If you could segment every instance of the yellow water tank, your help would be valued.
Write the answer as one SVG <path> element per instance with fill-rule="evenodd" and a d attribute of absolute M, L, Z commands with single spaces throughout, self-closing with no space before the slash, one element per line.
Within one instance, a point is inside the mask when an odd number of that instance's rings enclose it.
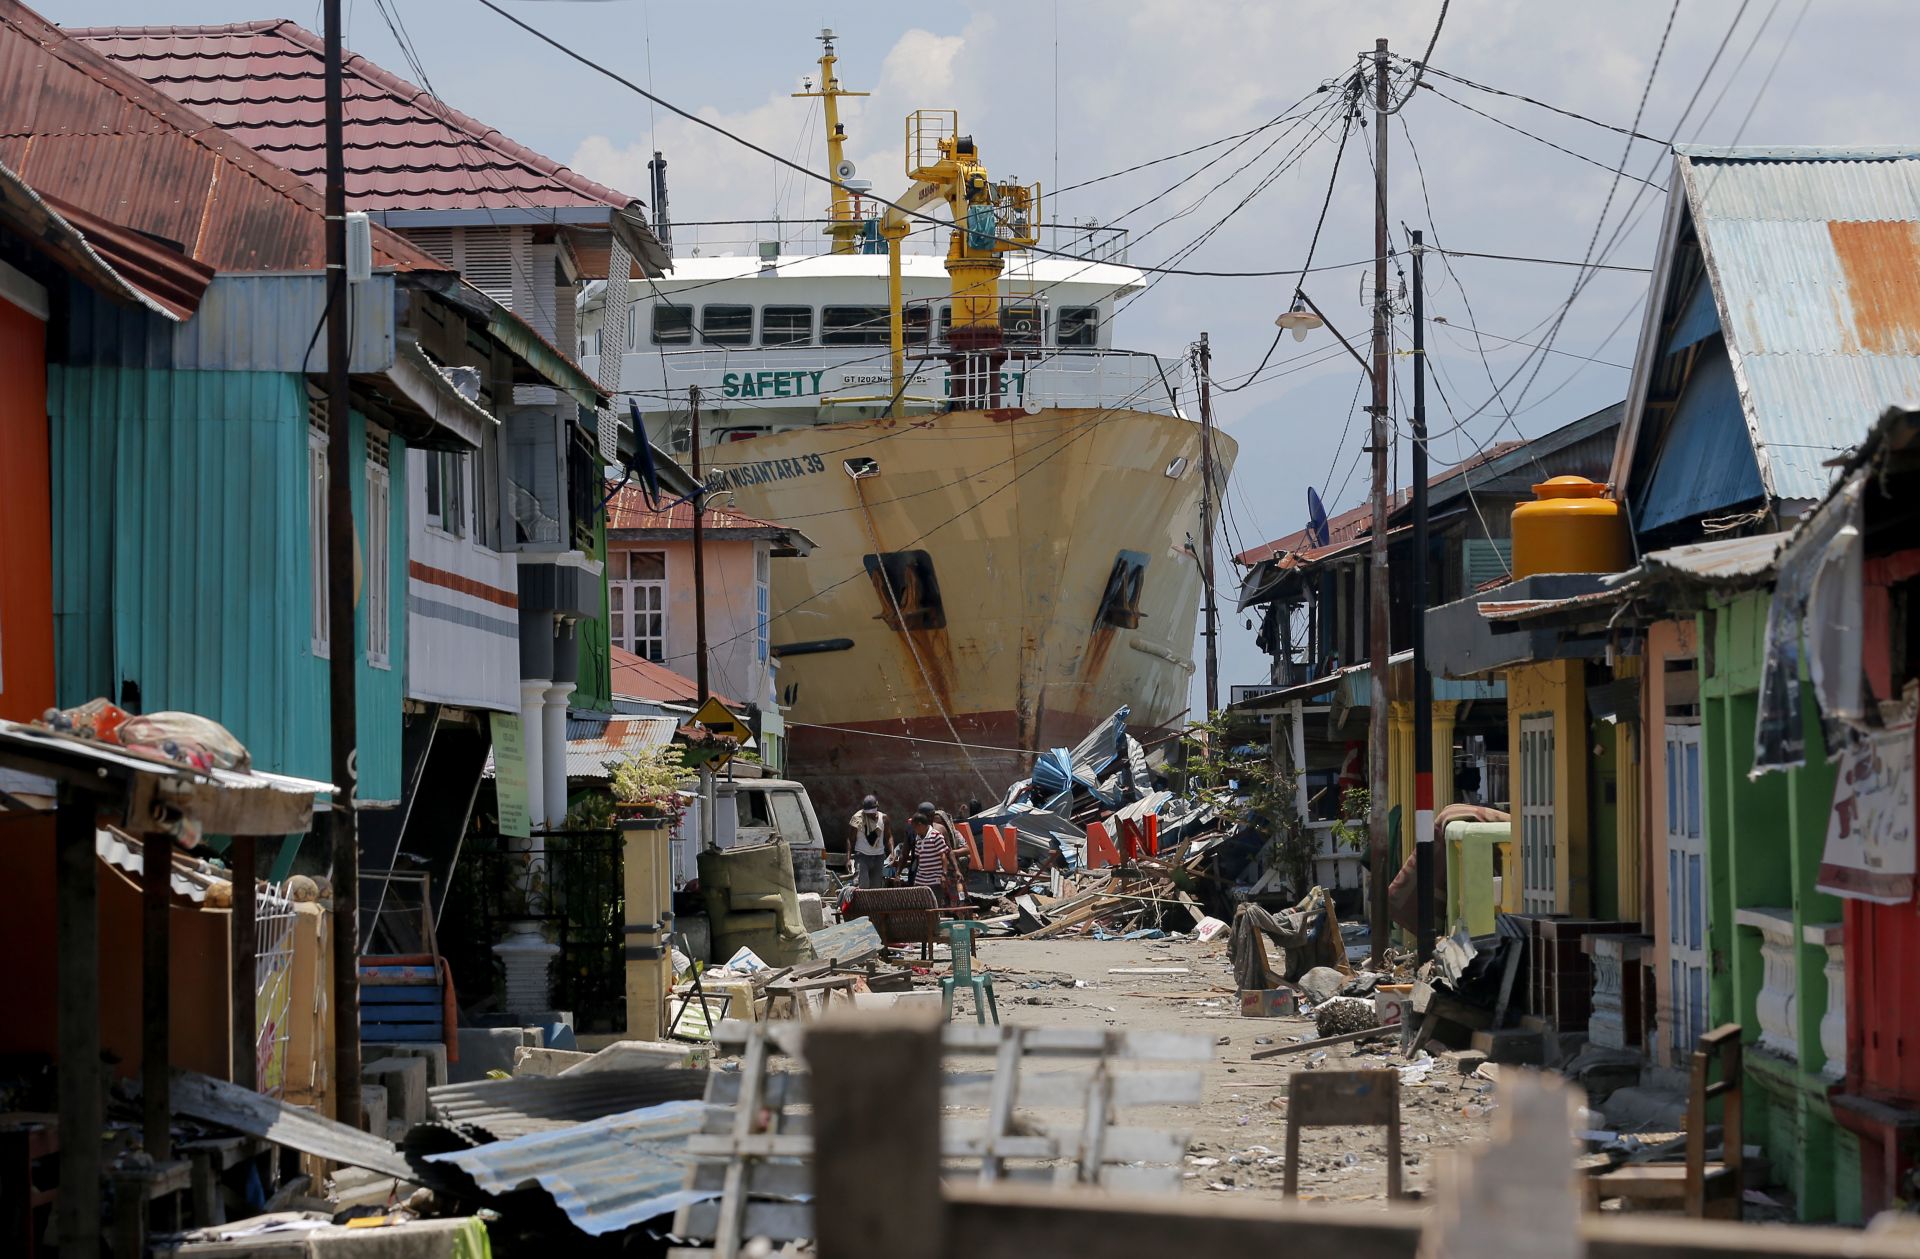
<path fill-rule="evenodd" d="M 1605 496 L 1607 487 L 1581 476 L 1557 476 L 1532 487 L 1537 500 L 1516 505 L 1512 518 L 1512 570 L 1516 579 L 1544 573 L 1604 573 L 1621 571 L 1631 566 L 1631 553 L 1625 518 L 1620 503 Z"/>

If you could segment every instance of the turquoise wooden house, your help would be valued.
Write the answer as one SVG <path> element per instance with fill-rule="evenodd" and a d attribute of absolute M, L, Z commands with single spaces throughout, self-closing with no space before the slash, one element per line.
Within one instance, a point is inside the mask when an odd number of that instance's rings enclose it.
<path fill-rule="evenodd" d="M 517 386 L 592 388 L 575 367 L 546 349 L 529 327 L 438 260 L 381 226 L 371 227 L 371 275 L 350 284 L 351 413 L 331 417 L 319 391 L 325 294 L 322 198 L 318 192 L 11 0 L 0 0 L 0 60 L 21 69 L 0 82 L 0 116 L 11 119 L 0 157 L 83 234 L 89 247 L 150 294 L 147 304 L 115 302 L 78 287 L 48 316 L 47 391 L 54 543 L 55 693 L 63 706 L 102 696 L 141 710 L 188 709 L 226 724 L 263 768 L 329 779 L 328 659 L 346 649 L 356 660 L 358 803 L 369 808 L 399 803 L 408 636 L 407 450 L 475 451 L 497 434 L 499 420 L 480 400 L 512 398 Z M 351 426 L 356 641 L 328 641 L 325 442 L 332 423 Z"/>

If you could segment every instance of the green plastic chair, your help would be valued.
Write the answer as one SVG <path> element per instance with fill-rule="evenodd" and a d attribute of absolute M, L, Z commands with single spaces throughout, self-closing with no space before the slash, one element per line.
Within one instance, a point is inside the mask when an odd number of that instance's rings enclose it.
<path fill-rule="evenodd" d="M 985 1025 L 989 1009 L 995 1026 L 1000 1023 L 991 975 L 985 971 L 975 972 L 973 968 L 972 937 L 986 929 L 972 920 L 954 919 L 944 923 L 952 960 L 952 973 L 941 980 L 944 1005 L 943 1021 L 951 1021 L 956 988 L 963 983 L 972 986 L 977 1021 Z"/>

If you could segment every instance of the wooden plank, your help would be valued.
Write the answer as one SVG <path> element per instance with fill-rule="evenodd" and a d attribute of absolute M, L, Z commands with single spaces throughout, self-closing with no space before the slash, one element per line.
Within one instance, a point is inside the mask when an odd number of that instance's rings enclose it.
<path fill-rule="evenodd" d="M 815 1234 L 814 1213 L 810 1204 L 801 1202 L 753 1201 L 745 1203 L 741 1233 L 748 1238 L 764 1237 L 777 1242 L 809 1238 Z M 723 1201 L 708 1200 L 690 1205 L 685 1211 L 686 1223 L 683 1235 L 691 1237 L 713 1236 L 720 1220 Z M 716 1252 L 704 1251 L 699 1253 L 711 1256 Z"/>
<path fill-rule="evenodd" d="M 941 1090 L 940 1028 L 936 1021 L 903 1013 L 885 1012 L 830 1018 L 814 1025 L 806 1055 L 816 1083 L 815 1122 L 822 1148 L 835 1153 L 816 1165 L 815 1205 L 816 1253 L 836 1259 L 943 1259 L 945 1254 L 963 1255 L 943 1229 L 939 1150 Z"/>
<path fill-rule="evenodd" d="M 1177 1070 L 1114 1073 L 1113 1104 L 1119 1107 L 1201 1103 L 1203 1078 L 1199 1071 Z M 1081 1107 L 1097 1076 L 1094 1070 L 1075 1070 L 1022 1074 L 1016 1099 L 1018 1107 Z M 992 1097 L 993 1073 L 954 1073 L 947 1076 L 942 1099 L 947 1106 L 989 1106 Z"/>
<path fill-rule="evenodd" d="M 253 835 L 239 835 L 232 838 L 228 854 L 231 875 L 230 960 L 230 982 L 231 1080 L 241 1088 L 258 1088 L 257 948 L 257 841 Z"/>
<path fill-rule="evenodd" d="M 172 840 L 166 833 L 149 832 L 142 836 L 142 1021 L 143 1150 L 158 1163 L 171 1159 L 171 1118 L 169 1104 L 171 910 Z"/>
<path fill-rule="evenodd" d="M 1400 1029 L 1396 1024 L 1384 1026 L 1255 1051 L 1249 1056 L 1251 1060 L 1269 1059 L 1329 1046 L 1355 1042 L 1380 1036 L 1399 1035 Z"/>
<path fill-rule="evenodd" d="M 1177 1062 L 1207 1062 L 1213 1060 L 1214 1041 L 1210 1036 L 1190 1033 L 1125 1031 L 1115 1032 L 1090 1028 L 1027 1028 L 1023 1030 L 1023 1051 L 1027 1056 L 1050 1055 L 1106 1056 L 1118 1060 Z M 947 1052 L 997 1053 L 1002 1037 L 1000 1028 L 975 1024 L 953 1024 L 946 1029 L 942 1045 Z"/>
<path fill-rule="evenodd" d="M 60 1190 L 55 1209 L 61 1252 L 87 1259 L 99 1259 L 100 1241 L 103 1095 L 100 1054 L 96 817 L 103 802 L 90 791 L 62 785 L 55 823 L 56 871 L 58 1045 L 63 1069 L 58 1073 Z"/>
<path fill-rule="evenodd" d="M 756 1161 L 748 1170 L 746 1182 L 749 1193 L 762 1196 L 795 1198 L 810 1196 L 813 1191 L 813 1172 L 810 1166 L 801 1162 Z M 689 1188 L 717 1193 L 724 1188 L 726 1164 L 716 1161 L 705 1161 L 694 1164 Z"/>
<path fill-rule="evenodd" d="M 691 1154 L 703 1157 L 728 1158 L 809 1158 L 815 1149 L 815 1138 L 811 1135 L 787 1133 L 738 1133 L 737 1132 L 690 1134 L 686 1140 L 686 1149 Z"/>
<path fill-rule="evenodd" d="M 1055 1255 L 1266 1255 L 1281 1249 L 1289 1255 L 1336 1255 L 1343 1259 L 1415 1259 L 1423 1213 L 1410 1207 L 1368 1208 L 1322 1204 L 1308 1205 L 1241 1202 L 1230 1195 L 1161 1199 L 1061 1192 L 1006 1183 L 990 1186 L 950 1185 L 942 1230 L 949 1259 L 1025 1259 Z"/>

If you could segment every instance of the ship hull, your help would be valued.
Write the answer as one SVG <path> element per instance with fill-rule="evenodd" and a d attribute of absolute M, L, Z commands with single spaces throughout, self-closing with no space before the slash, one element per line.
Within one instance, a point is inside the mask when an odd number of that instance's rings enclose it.
<path fill-rule="evenodd" d="M 924 799 L 952 809 L 972 799 L 993 802 L 1030 770 L 1035 752 L 1072 743 L 1123 704 L 1135 734 L 1176 730 L 1186 714 L 1201 579 L 1199 563 L 1200 431 L 1181 417 L 1141 411 L 1049 409 L 1038 411 L 971 411 L 795 429 L 707 450 L 737 509 L 796 527 L 817 544 L 809 556 L 772 565 L 772 643 L 780 660 L 777 685 L 786 700 L 790 773 L 806 782 L 824 818 L 846 816 L 868 792 L 898 815 Z M 1222 481 L 1234 455 L 1232 440 L 1215 435 Z M 846 461 L 872 460 L 871 475 L 852 477 Z M 1138 567 L 1133 586 L 1115 581 Z"/>

